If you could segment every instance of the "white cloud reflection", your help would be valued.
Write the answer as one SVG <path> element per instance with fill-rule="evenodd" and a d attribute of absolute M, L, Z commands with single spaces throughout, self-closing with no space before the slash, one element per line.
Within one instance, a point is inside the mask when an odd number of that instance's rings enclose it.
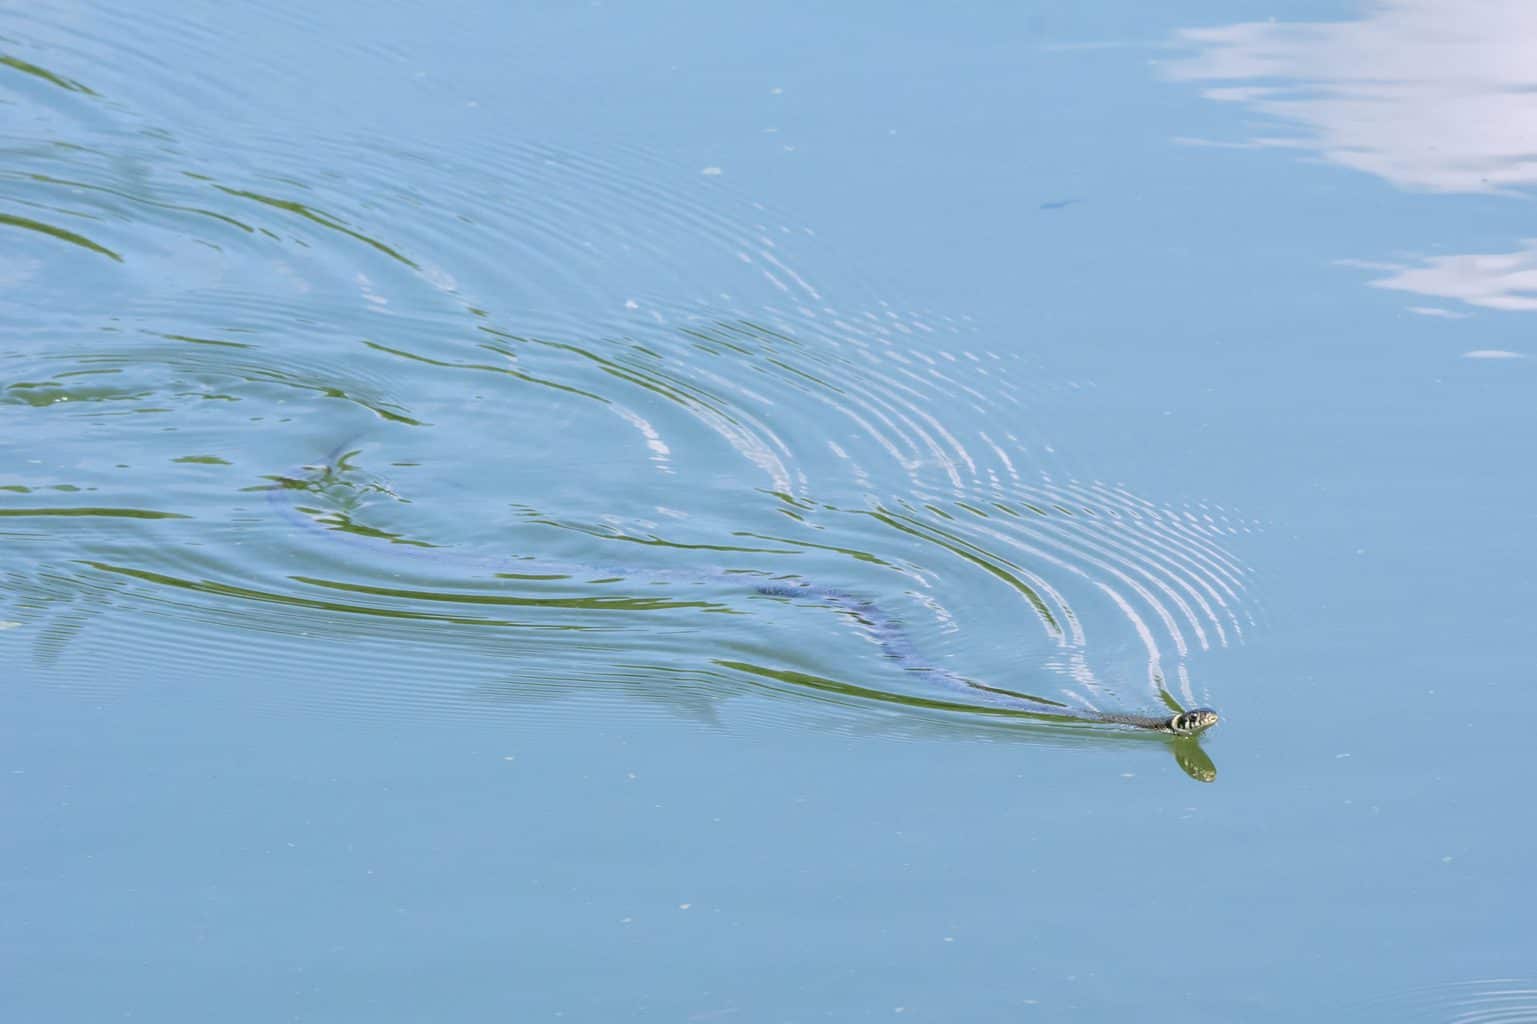
<path fill-rule="evenodd" d="M 1464 254 L 1434 257 L 1414 266 L 1354 261 L 1341 261 L 1348 265 L 1390 272 L 1370 283 L 1375 287 L 1411 292 L 1416 294 L 1460 301 L 1478 307 L 1510 311 L 1537 311 L 1537 239 L 1527 239 L 1518 251 L 1508 253 Z M 1424 307 L 1415 307 L 1415 312 L 1422 312 Z M 1431 315 L 1448 316 L 1442 311 Z"/>
<path fill-rule="evenodd" d="M 1443 192 L 1489 192 L 1537 183 L 1537 3 L 1532 0 L 1378 0 L 1355 22 L 1247 23 L 1182 31 L 1180 38 L 1199 52 L 1167 66 L 1175 79 L 1214 83 L 1204 94 L 1216 101 L 1243 103 L 1300 133 L 1297 137 L 1255 138 L 1246 145 L 1312 148 L 1329 161 L 1382 177 L 1400 187 Z"/>
<path fill-rule="evenodd" d="M 1417 315 L 1435 318 L 1450 319 L 1466 319 L 1473 314 L 1455 312 L 1437 307 L 1409 306 L 1408 311 Z"/>
<path fill-rule="evenodd" d="M 1444 193 L 1516 193 L 1537 184 L 1537 0 L 1374 0 L 1357 20 L 1285 24 L 1276 21 L 1184 30 L 1178 36 L 1194 53 L 1167 66 L 1172 78 L 1206 84 L 1205 96 L 1216 101 L 1241 104 L 1265 116 L 1269 125 L 1243 141 L 1181 140 L 1195 144 L 1304 150 L 1327 161 L 1377 176 L 1403 189 Z M 1537 311 L 1537 239 L 1528 239 L 1509 252 L 1429 256 L 1412 264 L 1354 261 L 1339 262 L 1382 274 L 1371 285 L 1491 310 Z M 1408 308 L 1420 316 L 1460 319 L 1472 314 L 1418 304 Z M 1484 349 L 1469 358 L 1495 358 Z"/>

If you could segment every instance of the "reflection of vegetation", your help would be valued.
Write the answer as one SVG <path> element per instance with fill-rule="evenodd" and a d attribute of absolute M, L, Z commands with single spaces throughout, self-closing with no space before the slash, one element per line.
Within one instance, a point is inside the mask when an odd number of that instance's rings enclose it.
<path fill-rule="evenodd" d="M 6 386 L 7 400 L 19 400 L 35 406 L 48 405 L 60 400 L 77 397 L 75 392 L 61 393 L 62 386 L 57 379 L 41 380 L 14 381 Z M 145 393 L 128 394 L 110 391 L 103 392 L 84 392 L 85 400 L 103 398 L 128 398 L 141 397 Z"/>
<path fill-rule="evenodd" d="M 210 595 L 351 615 L 379 616 L 392 619 L 448 623 L 459 625 L 554 630 L 583 631 L 593 627 L 567 623 L 546 623 L 432 613 L 374 605 L 352 604 L 316 599 L 208 580 L 187 579 L 147 570 L 94 561 L 81 562 L 102 572 L 117 574 L 153 584 Z M 498 603 L 526 606 L 569 607 L 553 600 L 529 598 L 520 600 L 509 598 Z M 295 582 L 324 586 L 329 582 L 294 577 Z"/>
<path fill-rule="evenodd" d="M 350 477 L 360 475 L 348 460 L 358 453 L 352 451 L 333 455 L 335 464 L 305 467 L 313 472 L 307 477 L 267 476 L 273 486 L 259 486 L 245 489 L 274 492 L 293 491 L 308 493 L 319 499 L 328 507 L 322 508 L 295 504 L 290 507 L 324 528 L 360 537 L 421 548 L 435 548 L 435 544 L 357 522 L 356 513 L 361 510 L 370 495 L 376 494 L 403 501 L 384 484 L 376 481 L 359 483 Z"/>
<path fill-rule="evenodd" d="M 74 192 L 83 191 L 97 192 L 113 196 L 139 205 L 185 213 L 190 213 L 213 219 L 237 228 L 247 233 L 255 233 L 252 227 L 236 219 L 217 212 L 198 207 L 155 200 L 128 190 L 114 188 L 79 180 L 59 178 L 49 174 L 31 173 L 25 177 L 34 182 L 61 186 Z"/>
<path fill-rule="evenodd" d="M 435 359 L 365 340 L 364 344 L 373 350 L 432 366 L 472 370 L 502 374 L 529 383 L 551 388 L 608 404 L 609 400 L 594 393 L 527 374 L 509 367 L 480 363 L 449 362 Z"/>
<path fill-rule="evenodd" d="M 304 506 L 295 506 L 297 511 L 309 517 L 317 524 L 327 529 L 365 538 L 422 548 L 436 548 L 435 544 L 357 522 L 353 516 L 345 512 L 333 511 Z"/>
<path fill-rule="evenodd" d="M 203 400 L 239 401 L 261 396 L 259 389 L 271 385 L 351 403 L 385 420 L 410 426 L 426 425 L 361 381 L 329 382 L 329 368 L 296 370 L 276 365 L 245 361 L 233 351 L 253 347 L 242 343 L 171 334 L 156 335 L 179 343 L 173 347 L 139 350 L 136 361 L 117 351 L 48 354 L 47 363 L 89 367 L 82 369 L 44 369 L 36 379 L 9 382 L 0 389 L 0 403 L 41 407 L 107 402 L 120 403 L 194 399 Z M 167 374 L 194 373 L 205 390 L 190 390 L 182 379 L 139 385 L 138 381 L 149 372 Z M 172 411 L 161 405 L 125 410 L 139 413 Z M 118 376 L 118 383 L 81 381 L 76 378 Z"/>
<path fill-rule="evenodd" d="M 999 564 L 997 557 L 976 547 L 957 535 L 920 522 L 912 517 L 882 508 L 865 513 L 879 522 L 910 535 L 943 548 L 978 566 L 1007 584 L 1025 597 L 1054 635 L 1062 635 L 1063 629 L 1045 602 L 1034 589 L 1014 572 L 1018 567 L 1007 563 Z"/>
<path fill-rule="evenodd" d="M 181 519 L 192 518 L 183 514 L 141 509 L 101 507 L 38 507 L 34 508 L 0 509 L 0 516 L 9 517 L 51 516 L 58 517 L 108 517 L 142 519 Z"/>
<path fill-rule="evenodd" d="M 641 366 L 600 355 L 579 345 L 506 332 L 483 326 L 482 330 L 496 337 L 521 344 L 533 345 L 574 356 L 587 361 L 605 374 L 652 393 L 691 411 L 707 413 L 718 422 L 739 425 L 737 418 L 731 414 L 730 408 L 717 397 L 706 393 L 695 383 L 660 371 L 652 366 Z M 493 350 L 515 359 L 512 350 L 494 348 Z"/>
<path fill-rule="evenodd" d="M 56 74 L 39 66 L 10 55 L 0 55 L 0 66 L 5 66 L 30 75 L 66 90 L 93 96 L 97 95 L 93 90 L 79 82 Z"/>
<path fill-rule="evenodd" d="M 714 602 L 677 600 L 664 598 L 644 598 L 613 596 L 556 598 L 537 598 L 513 595 L 409 590 L 293 576 L 295 582 L 367 595 L 388 597 L 411 601 L 448 602 L 465 604 L 631 611 L 648 611 L 672 609 L 698 609 L 736 614 L 730 607 Z"/>
<path fill-rule="evenodd" d="M 231 196 L 248 199 L 268 206 L 296 214 L 312 222 L 360 241 L 413 269 L 420 269 L 417 264 L 385 244 L 348 227 L 340 220 L 296 201 L 277 198 L 250 191 L 231 188 L 214 183 L 215 188 Z"/>
<path fill-rule="evenodd" d="M 736 531 L 734 535 L 785 544 L 792 544 L 798 549 L 815 549 L 845 555 L 855 560 L 887 568 L 893 568 L 891 563 L 871 553 L 857 549 L 834 545 L 814 543 L 803 539 L 794 539 L 745 531 Z"/>
<path fill-rule="evenodd" d="M 662 547 L 678 550 L 791 555 L 799 553 L 801 545 L 793 548 L 764 548 L 735 545 L 692 543 L 669 540 L 653 534 L 643 537 L 624 534 L 612 529 L 598 529 L 583 525 L 568 523 L 553 519 L 533 518 L 531 522 L 565 529 L 604 540 L 648 546 Z"/>
<path fill-rule="evenodd" d="M 962 712 L 973 715 L 1047 722 L 1085 724 L 1083 719 L 1069 715 L 1057 715 L 1009 707 L 992 707 L 870 688 L 791 670 L 776 669 L 733 660 L 715 660 L 714 665 L 807 689 L 924 709 Z M 1057 702 L 1033 696 L 1018 695 L 1046 706 L 1055 705 L 1065 707 Z"/>
<path fill-rule="evenodd" d="M 171 333 L 165 333 L 160 336 L 170 340 L 202 345 L 246 349 L 253 348 L 250 344 L 219 339 L 209 339 Z"/>
<path fill-rule="evenodd" d="M 328 398 L 343 400 L 366 409 L 383 419 L 412 426 L 424 426 L 423 422 L 391 408 L 383 402 L 366 400 L 339 387 L 303 380 L 285 371 L 264 367 L 246 367 L 241 378 L 250 383 L 269 382 L 316 393 Z"/>
<path fill-rule="evenodd" d="M 80 234 L 39 221 L 7 214 L 0 214 L 0 224 L 10 225 L 44 234 L 106 256 L 118 262 L 122 262 L 122 257 L 116 252 L 103 246 Z"/>

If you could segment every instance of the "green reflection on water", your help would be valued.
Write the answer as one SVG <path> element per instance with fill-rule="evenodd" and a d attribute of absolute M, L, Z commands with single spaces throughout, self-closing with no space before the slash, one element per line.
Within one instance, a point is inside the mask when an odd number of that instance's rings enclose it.
<path fill-rule="evenodd" d="M 613 597 L 605 596 L 591 597 L 537 598 L 525 596 L 438 592 L 384 587 L 299 576 L 293 576 L 293 581 L 314 586 L 374 596 L 382 596 L 411 601 L 426 601 L 503 606 L 569 608 L 611 611 L 645 611 L 679 609 L 697 609 L 737 614 L 741 613 L 716 602 L 678 600 L 662 598 Z"/>
<path fill-rule="evenodd" d="M 5 224 L 44 234 L 106 256 L 118 262 L 123 262 L 120 254 L 77 233 L 32 219 L 6 214 L 0 214 L 0 224 Z"/>
<path fill-rule="evenodd" d="M 225 340 L 202 338 L 186 335 L 166 333 L 159 335 L 168 340 L 178 341 L 195 344 L 224 347 L 248 349 L 254 347 L 250 344 Z"/>
<path fill-rule="evenodd" d="M 99 95 L 95 91 L 75 80 L 54 73 L 37 65 L 9 55 L 0 55 L 0 64 L 33 76 L 66 90 L 93 96 Z"/>
<path fill-rule="evenodd" d="M 956 712 L 1002 718 L 1014 718 L 1059 723 L 1082 724 L 1083 719 L 1069 715 L 1054 715 L 1047 712 L 1034 712 L 1013 708 L 992 707 L 876 689 L 787 669 L 778 669 L 732 660 L 716 659 L 713 663 L 721 667 L 813 690 L 887 703 L 895 703 L 918 708 Z M 1068 708 L 1063 703 L 1042 697 L 1018 694 L 1028 700 L 1039 702 L 1042 706 Z"/>
<path fill-rule="evenodd" d="M 373 616 L 404 620 L 449 623 L 458 625 L 502 627 L 562 631 L 584 631 L 596 628 L 572 623 L 533 623 L 510 620 L 447 615 L 393 608 L 326 601 L 206 580 L 185 579 L 166 574 L 83 559 L 80 564 L 105 572 L 137 579 L 141 581 L 198 593 L 339 613 Z M 316 584 L 325 582 L 295 577 L 295 581 Z"/>
<path fill-rule="evenodd" d="M 907 516 L 883 508 L 863 513 L 886 525 L 919 539 L 946 549 L 983 569 L 1024 595 L 1055 636 L 1062 635 L 1063 629 L 1045 602 L 1031 586 L 1008 569 L 975 550 L 963 539 L 929 524 L 923 524 Z"/>
<path fill-rule="evenodd" d="M 187 515 L 160 511 L 128 508 L 94 507 L 57 507 L 45 508 L 0 509 L 0 516 L 7 517 L 49 516 L 60 517 L 105 517 L 147 519 L 187 519 L 192 517 Z"/>
<path fill-rule="evenodd" d="M 443 361 L 379 344 L 365 339 L 362 344 L 376 351 L 432 366 L 499 373 L 526 382 L 551 388 L 609 404 L 609 400 L 596 394 L 563 384 L 530 375 L 509 367 L 486 364 Z M 502 350 L 487 346 L 489 350 L 506 355 Z"/>
<path fill-rule="evenodd" d="M 25 177 L 39 183 L 63 186 L 71 190 L 96 192 L 114 196 L 140 205 L 193 214 L 213 219 L 237 228 L 248 233 L 254 233 L 254 228 L 236 219 L 220 213 L 198 207 L 160 201 L 129 191 L 77 180 L 61 178 L 41 173 L 32 173 Z"/>
<path fill-rule="evenodd" d="M 214 187 L 229 195 L 254 201 L 275 208 L 297 214 L 312 222 L 360 241 L 413 269 L 419 269 L 418 265 L 389 246 L 377 240 L 348 227 L 339 220 L 296 201 L 278 198 L 247 190 L 236 189 L 214 183 Z"/>

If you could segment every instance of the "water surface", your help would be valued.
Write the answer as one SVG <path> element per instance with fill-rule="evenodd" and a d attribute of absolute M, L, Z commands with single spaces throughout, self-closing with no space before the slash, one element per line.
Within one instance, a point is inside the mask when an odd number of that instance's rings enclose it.
<path fill-rule="evenodd" d="M 1519 5 L 1415 2 L 1244 20 L 1238 10 L 818 14 L 664 9 L 170 8 L 126 13 L 86 4 L 11 9 L 0 22 L 5 161 L 0 189 L 0 547 L 9 801 L 25 827 L 0 864 L 15 911 L 1 935 L 22 979 L 4 997 L 18 1018 L 441 1019 L 1091 1019 L 1452 1019 L 1524 1005 L 1532 830 L 1505 795 L 1524 783 L 1531 581 L 1529 247 L 1522 232 L 1534 25 Z M 1102 720 L 1205 704 L 1225 721 L 1196 743 Z"/>

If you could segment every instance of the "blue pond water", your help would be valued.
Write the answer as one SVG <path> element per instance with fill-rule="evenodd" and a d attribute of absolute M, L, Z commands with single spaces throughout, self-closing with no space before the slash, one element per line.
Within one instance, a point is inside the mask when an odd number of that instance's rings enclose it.
<path fill-rule="evenodd" d="M 0 9 L 0 713 L 9 842 L 0 845 L 5 1020 L 439 1021 L 1537 1020 L 1529 732 L 1534 716 L 1534 275 L 1537 11 L 1517 1 L 1386 0 L 1378 4 L 989 6 L 965 11 L 467 3 L 440 5 L 31 4 Z M 1223 722 L 1194 740 L 1106 720 L 1202 705 Z"/>

